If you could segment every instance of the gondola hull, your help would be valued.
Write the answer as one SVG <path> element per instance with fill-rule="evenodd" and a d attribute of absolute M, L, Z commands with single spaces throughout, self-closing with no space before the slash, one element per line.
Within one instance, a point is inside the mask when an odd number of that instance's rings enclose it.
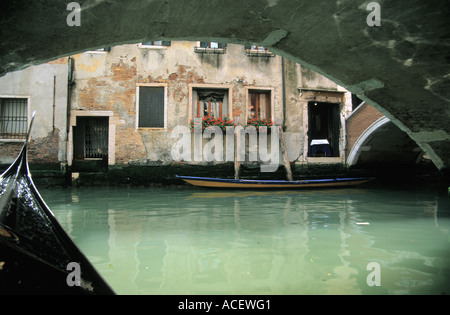
<path fill-rule="evenodd" d="M 227 179 L 203 177 L 181 176 L 177 174 L 177 178 L 181 179 L 190 184 L 195 186 L 211 188 L 252 189 L 292 189 L 315 188 L 342 187 L 360 185 L 369 182 L 372 178 L 363 177 L 355 178 L 345 178 L 323 179 L 300 180 L 296 181 L 276 180 L 260 180 L 238 179 Z"/>
<path fill-rule="evenodd" d="M 115 294 L 112 289 L 97 271 L 60 225 L 38 192 L 32 180 L 27 163 L 27 149 L 28 141 L 26 141 L 20 154 L 10 167 L 0 177 L 0 294 Z M 80 268 L 69 268 L 74 265 Z"/>

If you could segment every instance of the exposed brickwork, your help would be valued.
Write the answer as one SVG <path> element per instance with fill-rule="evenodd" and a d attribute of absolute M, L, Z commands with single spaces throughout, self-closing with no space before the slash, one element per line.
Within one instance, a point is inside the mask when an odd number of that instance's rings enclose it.
<path fill-rule="evenodd" d="M 370 105 L 365 103 L 347 119 L 346 123 L 347 143 L 346 153 L 348 157 L 348 155 L 357 140 L 362 133 L 379 118 L 383 117 L 383 114 Z"/>
<path fill-rule="evenodd" d="M 21 148 L 22 148 L 23 144 L 18 142 L 0 142 L 1 161 L 5 162 L 3 163 L 8 163 L 16 158 L 20 152 Z"/>
<path fill-rule="evenodd" d="M 125 64 L 123 60 L 121 60 L 117 63 L 112 64 L 111 69 L 113 73 L 113 80 L 119 82 L 125 82 L 129 80 L 135 80 L 136 76 L 136 67 Z"/>
<path fill-rule="evenodd" d="M 55 164 L 59 162 L 58 156 L 59 146 L 59 135 L 60 131 L 56 128 L 55 131 L 51 132 L 44 138 L 32 139 L 29 145 L 28 154 L 28 159 L 30 163 L 55 163 Z"/>
<path fill-rule="evenodd" d="M 100 95 L 101 89 L 105 84 L 102 80 L 94 79 L 90 79 L 87 84 L 86 88 L 81 89 L 79 93 L 79 99 L 80 103 L 78 106 L 85 110 L 98 110 L 105 109 L 105 105 L 100 100 Z"/>
<path fill-rule="evenodd" d="M 37 163 L 53 164 L 57 164 L 60 162 L 58 157 L 59 145 L 59 135 L 60 131 L 56 128 L 55 131 L 48 134 L 47 137 L 35 139 L 31 139 L 31 140 L 28 146 L 28 160 L 30 164 Z M 0 144 L 0 150 L 2 159 L 5 160 L 9 159 L 12 160 L 16 158 L 20 152 L 23 146 L 23 142 L 4 142 Z"/>
<path fill-rule="evenodd" d="M 90 78 L 84 88 L 79 89 L 77 109 L 86 110 L 106 110 L 113 111 L 115 116 L 125 120 L 124 126 L 118 126 L 116 130 L 115 153 L 115 161 L 118 165 L 141 160 L 145 160 L 147 156 L 146 147 L 141 132 L 135 130 L 136 104 L 136 87 L 138 83 L 164 83 L 168 84 L 168 93 L 172 102 L 180 106 L 184 106 L 188 101 L 188 91 L 187 84 L 192 83 L 204 83 L 203 79 L 195 70 L 188 66 L 182 65 L 177 65 L 177 72 L 172 73 L 168 73 L 166 77 L 159 76 L 155 78 L 151 76 L 146 77 L 138 76 L 136 71 L 136 67 L 125 60 L 122 59 L 112 65 L 105 71 L 113 73 L 111 77 Z M 134 62 L 137 57 L 133 57 L 130 61 Z"/>

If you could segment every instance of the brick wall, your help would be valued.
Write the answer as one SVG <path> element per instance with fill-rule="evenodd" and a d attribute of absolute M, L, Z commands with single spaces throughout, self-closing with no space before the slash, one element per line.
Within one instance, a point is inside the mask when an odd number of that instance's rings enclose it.
<path fill-rule="evenodd" d="M 30 164 L 56 164 L 60 163 L 58 158 L 59 150 L 59 130 L 55 128 L 55 131 L 48 134 L 46 138 L 31 139 L 28 148 L 28 160 Z M 19 154 L 23 146 L 23 142 L 0 142 L 0 149 L 1 155 L 0 164 L 6 165 L 11 163 Z"/>
<path fill-rule="evenodd" d="M 347 144 L 346 151 L 347 156 L 353 147 L 355 143 L 361 134 L 371 125 L 377 120 L 384 115 L 381 113 L 372 106 L 366 103 L 362 104 L 346 121 Z"/>
<path fill-rule="evenodd" d="M 50 132 L 45 138 L 32 139 L 29 145 L 28 152 L 28 159 L 30 164 L 34 163 L 35 164 L 57 164 L 60 162 L 58 158 L 59 148 L 59 135 L 60 131 L 56 128 L 55 131 Z"/>

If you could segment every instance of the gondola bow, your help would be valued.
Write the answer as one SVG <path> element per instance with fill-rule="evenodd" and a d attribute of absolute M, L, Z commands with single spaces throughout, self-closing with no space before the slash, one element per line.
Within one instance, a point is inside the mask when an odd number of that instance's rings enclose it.
<path fill-rule="evenodd" d="M 38 192 L 31 177 L 27 161 L 27 150 L 30 131 L 34 116 L 32 117 L 27 138 L 18 157 L 0 177 L 0 293 L 5 294 L 114 294 L 114 292 L 60 225 Z M 68 268 L 70 263 L 76 263 L 79 267 L 80 277 L 74 274 L 75 281 L 70 281 L 72 270 Z"/>

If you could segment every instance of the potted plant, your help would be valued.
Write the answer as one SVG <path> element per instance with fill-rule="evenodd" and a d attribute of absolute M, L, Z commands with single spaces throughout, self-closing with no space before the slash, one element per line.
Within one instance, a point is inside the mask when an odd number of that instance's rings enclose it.
<path fill-rule="evenodd" d="M 226 127 L 229 126 L 235 126 L 234 121 L 230 119 L 230 118 L 226 116 L 222 118 L 218 118 L 206 116 L 204 116 L 201 120 L 201 127 L 202 133 L 207 127 L 212 126 L 216 126 L 220 128 L 223 132 L 226 132 Z M 194 129 L 196 121 L 195 120 L 190 120 L 189 126 L 191 130 L 196 130 Z M 199 118 L 201 117 L 196 117 Z"/>

